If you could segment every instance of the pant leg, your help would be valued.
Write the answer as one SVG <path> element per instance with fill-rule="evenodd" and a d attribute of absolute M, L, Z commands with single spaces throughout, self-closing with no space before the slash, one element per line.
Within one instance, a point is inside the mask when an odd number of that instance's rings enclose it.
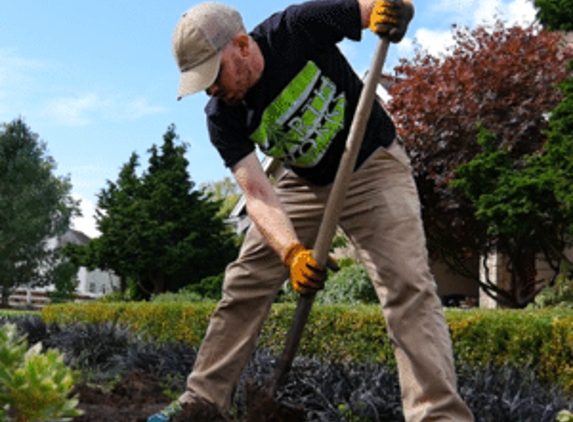
<path fill-rule="evenodd" d="M 244 240 L 238 259 L 227 267 L 225 276 L 222 299 L 212 317 L 205 337 L 200 348 L 194 368 L 188 379 L 186 392 L 180 397 L 180 402 L 191 403 L 198 399 L 205 399 L 226 411 L 232 406 L 232 398 L 240 379 L 241 374 L 253 352 L 263 323 L 267 316 L 276 295 L 283 282 L 288 278 L 288 271 L 257 229 L 252 224 Z M 291 219 L 300 240 L 309 247 L 313 244 L 323 212 L 324 202 L 329 188 L 314 188 L 306 185 L 303 180 L 288 172 L 277 184 L 277 192 Z"/>
<path fill-rule="evenodd" d="M 474 421 L 471 413 L 458 394 L 449 332 L 437 291 L 435 281 L 429 269 L 425 238 L 420 213 L 419 198 L 411 172 L 408 158 L 400 145 L 395 142 L 389 149 L 377 151 L 354 176 L 350 184 L 341 224 L 358 251 L 374 284 L 382 305 L 390 337 L 395 349 L 405 416 L 408 422 L 435 421 L 448 421 L 465 422 Z"/>

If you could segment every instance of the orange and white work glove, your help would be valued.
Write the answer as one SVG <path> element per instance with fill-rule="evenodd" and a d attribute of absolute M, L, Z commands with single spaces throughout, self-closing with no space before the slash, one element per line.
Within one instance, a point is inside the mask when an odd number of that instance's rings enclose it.
<path fill-rule="evenodd" d="M 306 249 L 304 245 L 300 243 L 295 243 L 288 248 L 283 258 L 283 264 L 290 268 L 290 277 L 293 288 L 300 294 L 304 295 L 324 289 L 325 282 L 327 275 L 327 270 L 317 261 L 314 258 L 311 250 Z M 339 268 L 335 260 L 331 257 L 328 258 L 327 267 L 332 270 L 337 271 Z"/>
<path fill-rule="evenodd" d="M 405 35 L 409 24 L 414 15 L 414 5 L 408 0 L 378 0 L 375 4 L 370 17 L 370 23 L 369 28 L 380 37 L 387 36 L 390 41 L 396 43 L 400 42 Z"/>

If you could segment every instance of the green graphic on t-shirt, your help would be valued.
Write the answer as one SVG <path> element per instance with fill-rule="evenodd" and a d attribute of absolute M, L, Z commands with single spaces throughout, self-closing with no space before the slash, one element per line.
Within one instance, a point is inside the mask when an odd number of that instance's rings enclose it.
<path fill-rule="evenodd" d="M 329 78 L 323 75 L 315 63 L 309 61 L 302 71 L 291 81 L 274 101 L 263 112 L 261 122 L 258 128 L 250 135 L 250 139 L 258 144 L 264 154 L 277 158 L 288 164 L 301 167 L 309 167 L 315 165 L 322 157 L 338 132 L 343 128 L 346 99 L 344 93 L 337 93 L 337 87 Z"/>

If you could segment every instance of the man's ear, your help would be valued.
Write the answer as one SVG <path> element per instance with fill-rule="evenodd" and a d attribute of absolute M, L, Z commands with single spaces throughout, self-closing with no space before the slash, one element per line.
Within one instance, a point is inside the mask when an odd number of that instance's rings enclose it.
<path fill-rule="evenodd" d="M 235 45 L 235 47 L 239 49 L 241 55 L 245 57 L 249 55 L 250 53 L 250 48 L 249 42 L 250 44 L 250 39 L 248 35 L 243 33 L 241 34 L 236 35 L 233 41 Z"/>

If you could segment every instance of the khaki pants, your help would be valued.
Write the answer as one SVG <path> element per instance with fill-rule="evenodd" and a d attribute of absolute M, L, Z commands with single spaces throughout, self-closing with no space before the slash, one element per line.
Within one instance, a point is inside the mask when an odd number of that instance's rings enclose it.
<path fill-rule="evenodd" d="M 371 156 L 354 175 L 350 183 L 340 225 L 358 251 L 378 293 L 396 355 L 405 417 L 408 422 L 433 421 L 474 421 L 471 413 L 457 393 L 450 338 L 433 277 L 429 269 L 418 196 L 408 159 L 402 147 L 395 141 L 388 149 L 380 149 Z M 204 398 L 225 410 L 229 409 L 242 372 L 254 350 L 259 333 L 277 292 L 288 276 L 288 272 L 253 224 L 247 234 L 238 259 L 227 268 L 222 299 L 212 318 L 193 371 L 188 380 L 187 391 L 179 400 L 191 403 L 195 397 Z M 277 191 L 291 218 L 300 239 L 308 248 L 313 246 L 330 188 L 310 185 L 290 171 L 277 182 Z"/>

